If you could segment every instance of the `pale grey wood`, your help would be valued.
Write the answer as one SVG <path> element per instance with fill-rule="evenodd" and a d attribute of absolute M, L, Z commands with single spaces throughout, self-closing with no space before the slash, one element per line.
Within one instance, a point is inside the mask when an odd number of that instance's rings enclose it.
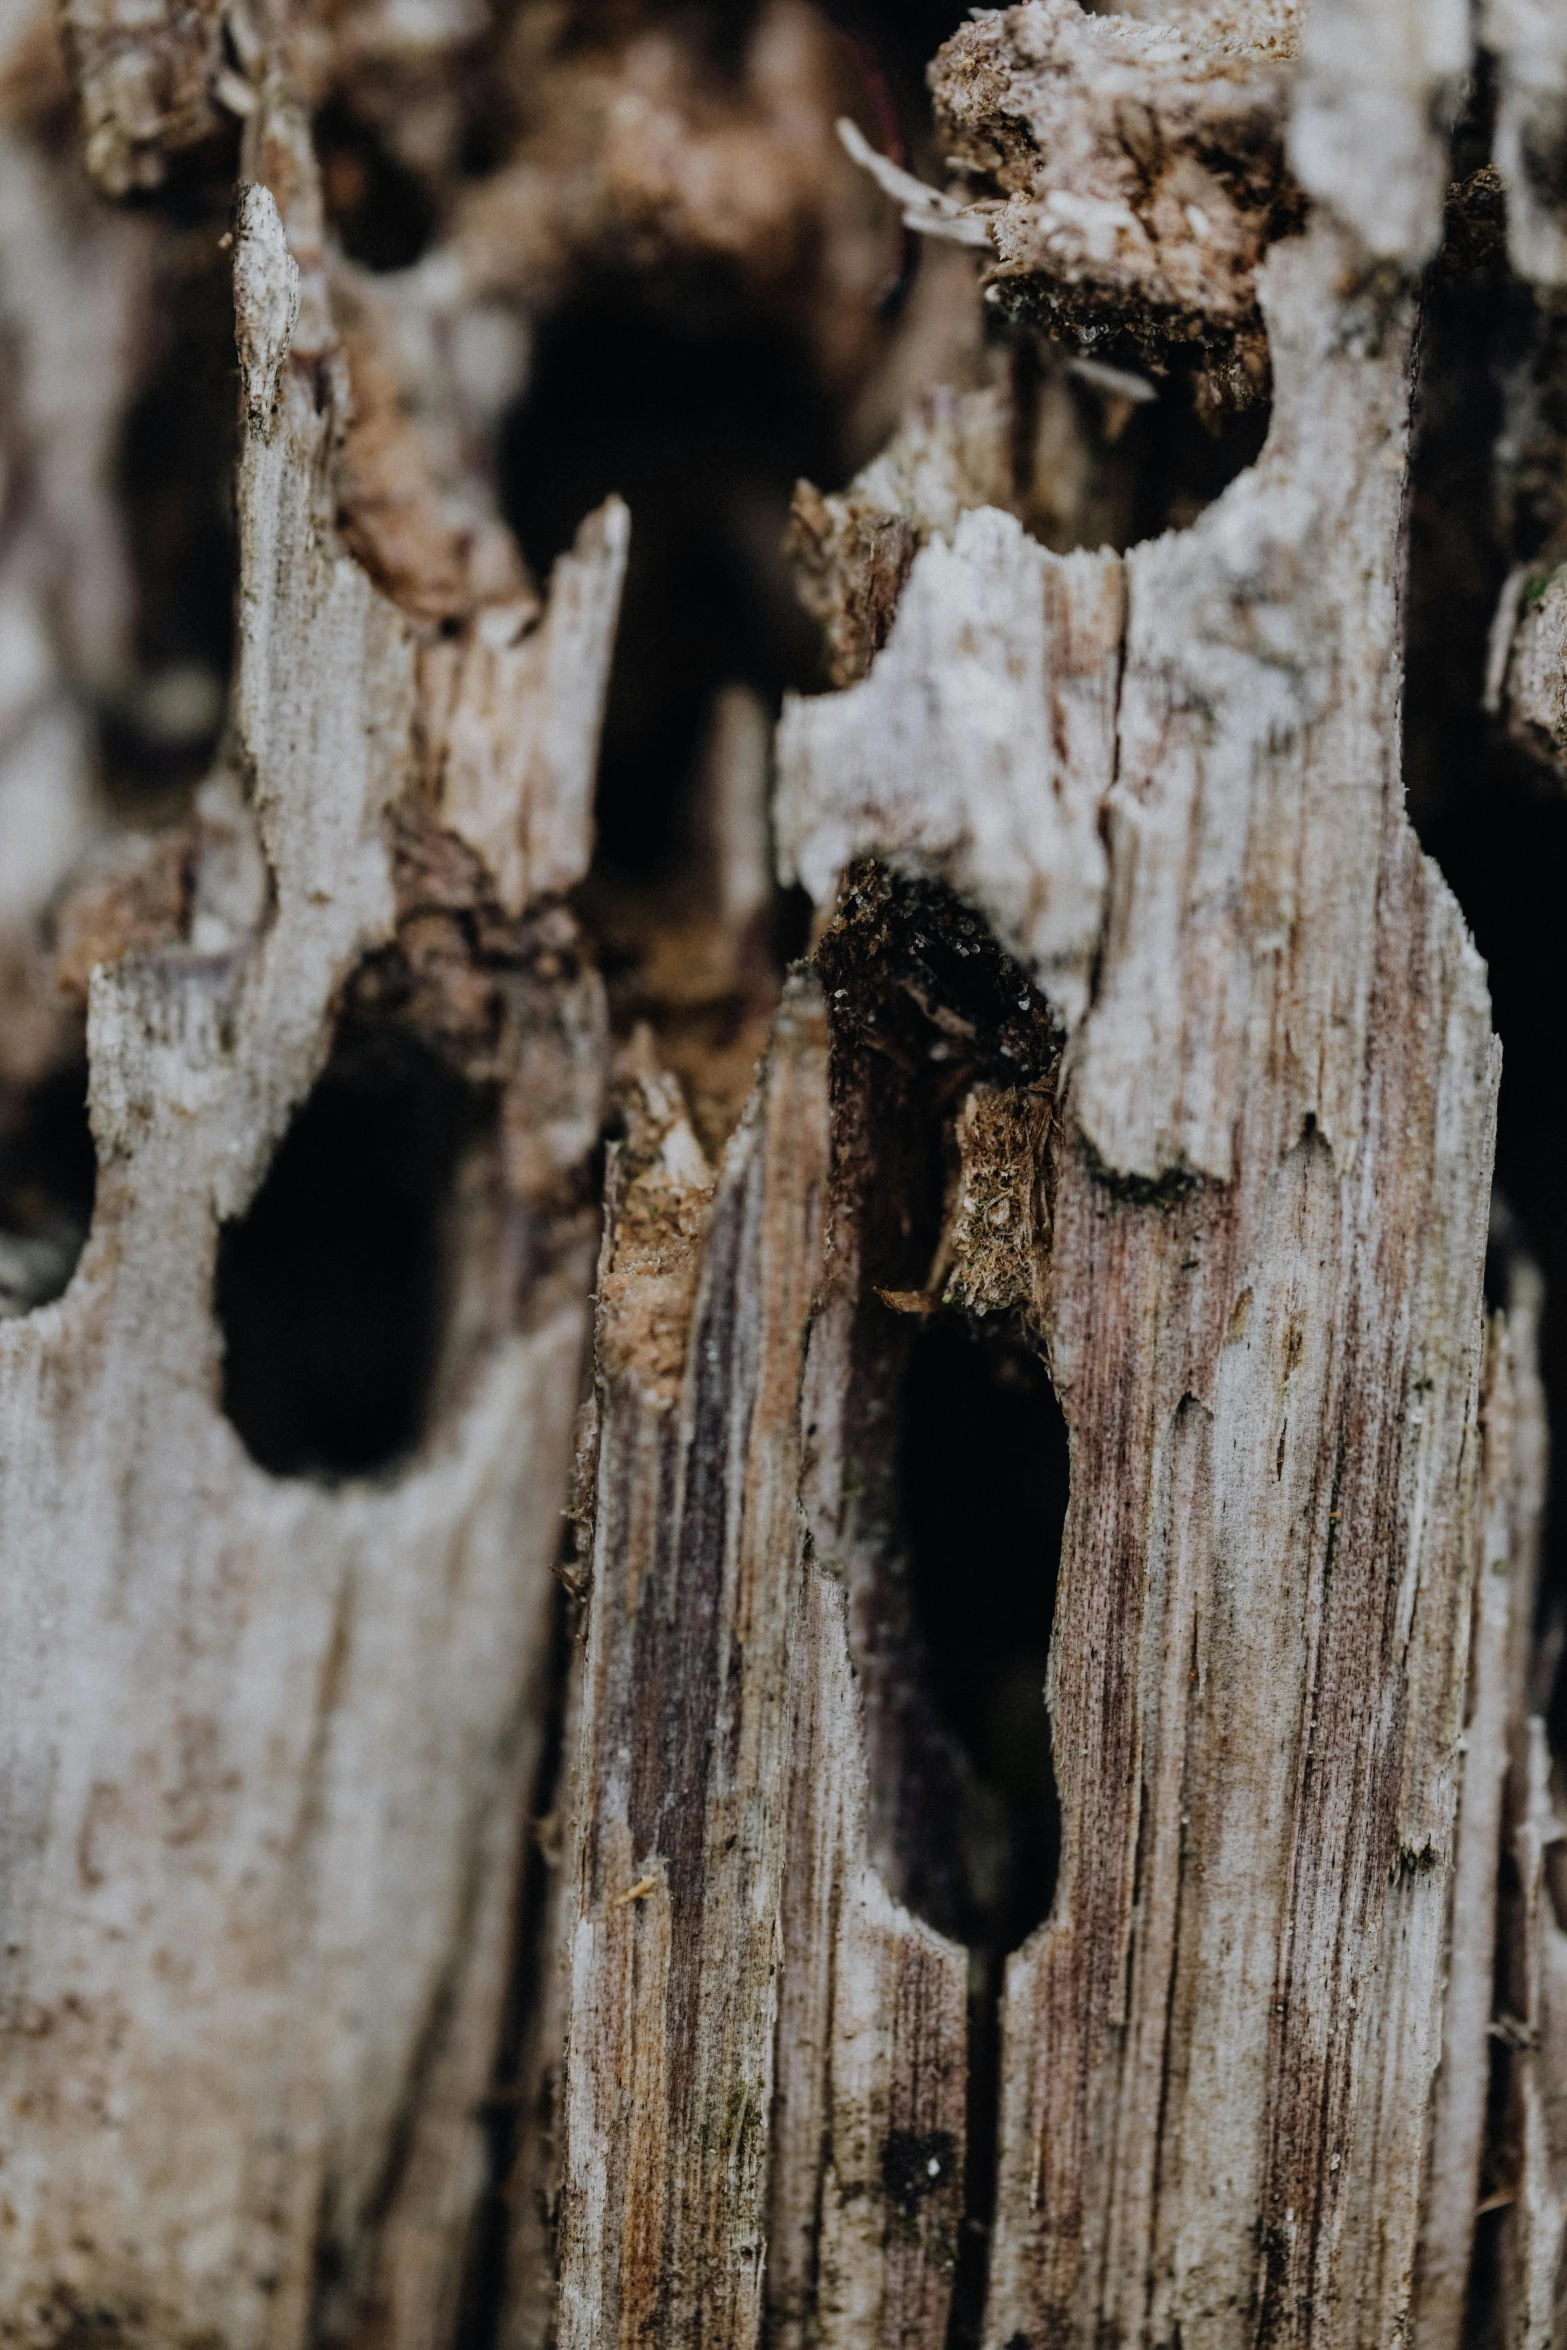
<path fill-rule="evenodd" d="M 1558 288 L 1567 282 L 1567 210 L 1561 189 L 1561 164 L 1567 153 L 1567 26 L 1552 0 L 1488 0 L 1480 19 L 1481 37 L 1497 61 L 1499 88 L 1495 142 L 1496 163 L 1507 191 L 1509 253 L 1515 270 L 1541 287 Z"/>
<path fill-rule="evenodd" d="M 265 188 L 242 193 L 234 245 L 237 331 L 242 370 L 240 646 L 224 772 L 240 786 L 215 791 L 207 939 L 94 973 L 89 1037 L 99 1200 L 88 1250 L 64 1298 L 0 1329 L 4 1557 L 6 2330 L 18 2342 L 54 2343 L 78 2307 L 155 2338 L 289 2345 L 374 2318 L 381 2339 L 426 2343 L 450 2327 L 486 2151 L 479 2122 L 511 1960 L 516 1872 L 542 1720 L 540 1685 L 583 1339 L 587 1266 L 580 1245 L 534 1288 L 525 1318 L 479 1352 L 415 1461 L 393 1480 L 324 1487 L 258 1470 L 220 1410 L 212 1280 L 219 1219 L 242 1212 L 327 1052 L 336 990 L 398 915 L 387 818 L 415 780 L 416 650 L 405 622 L 336 543 L 322 502 L 333 409 L 317 405 L 315 365 L 290 360 L 299 278 Z M 591 1020 L 579 1029 L 571 1116 L 545 1086 L 540 1154 L 565 1171 L 597 1126 L 598 1045 Z M 270 878 L 260 895 L 217 885 L 243 863 L 235 833 Z M 601 540 L 611 586 L 599 628 L 611 623 L 619 552 Z"/>

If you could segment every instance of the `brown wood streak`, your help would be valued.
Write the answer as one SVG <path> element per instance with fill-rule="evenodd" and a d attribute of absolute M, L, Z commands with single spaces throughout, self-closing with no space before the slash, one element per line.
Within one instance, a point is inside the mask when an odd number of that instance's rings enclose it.
<path fill-rule="evenodd" d="M 605 1385 L 579 1782 L 585 1790 L 573 1928 L 563 2270 L 563 2340 L 729 2343 L 756 2338 L 762 2284 L 767 2137 L 791 1720 L 790 1652 L 799 1630 L 802 1585 L 797 1503 L 800 1356 L 819 1260 L 826 1166 L 825 1034 L 815 988 L 801 981 L 786 996 L 758 1092 L 724 1159 L 705 1229 L 679 1378 L 649 1383 L 631 1358 Z M 605 1266 L 612 1276 L 618 1237 L 645 1174 L 618 1175 Z M 650 1876 L 655 1889 L 635 1899 L 619 1898 Z"/>
<path fill-rule="evenodd" d="M 810 1552 L 801 1503 L 802 1379 L 821 1279 L 828 1168 L 827 1032 L 818 980 L 804 971 L 789 982 L 757 1089 L 711 1191 L 667 1080 L 650 1085 L 613 1172 L 598 1325 L 603 1400 L 591 1608 L 575 1778 L 580 1794 L 573 1918 L 562 2246 L 562 2341 L 745 2344 L 762 2338 L 764 2252 L 775 2341 L 941 2343 L 945 2333 L 962 2192 L 966 1957 L 894 1902 L 868 1858 L 865 1739 L 841 1584 Z"/>

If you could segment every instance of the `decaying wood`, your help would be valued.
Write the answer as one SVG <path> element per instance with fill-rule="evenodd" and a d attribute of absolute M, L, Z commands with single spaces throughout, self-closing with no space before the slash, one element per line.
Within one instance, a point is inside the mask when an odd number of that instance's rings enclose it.
<path fill-rule="evenodd" d="M 1140 551 L 1118 563 L 1043 554 L 1007 518 L 973 512 L 915 555 L 889 636 L 858 686 L 789 711 L 780 743 L 779 829 L 787 861 L 826 903 L 849 861 L 869 853 L 951 885 L 981 909 L 1049 1001 L 1068 1042 L 1054 1121 L 1000 1125 L 1003 1150 L 1059 1131 L 1050 1222 L 1007 1283 L 965 1258 L 962 1217 L 944 1294 L 1012 1309 L 1046 1350 L 1073 1436 L 1073 1482 L 1050 1684 L 1066 1857 L 1054 1917 L 1008 1970 L 1001 2152 L 986 2340 L 1234 2328 L 1234 2338 L 1377 2339 L 1408 2321 L 1438 2055 L 1457 1763 L 1469 1654 L 1479 1293 L 1496 1063 L 1481 975 L 1450 901 L 1403 824 L 1396 764 L 1398 479 L 1409 384 L 1408 305 L 1373 293 L 1354 340 L 1336 332 L 1344 254 L 1323 229 L 1273 256 L 1264 275 L 1276 398 L 1266 455 L 1193 532 Z M 715 2306 L 692 2259 L 627 2216 L 606 2278 L 602 2221 L 580 2219 L 567 2186 L 564 2273 L 586 2260 L 606 2323 L 635 2290 L 693 2296 L 655 2303 L 662 2339 L 696 2339 Z M 633 1537 L 621 1485 L 637 1448 L 610 1419 L 601 1452 L 600 1575 L 616 1556 L 661 1620 L 636 1545 L 680 1518 L 642 1502 L 650 1534 Z M 588 1783 L 649 1718 L 683 1720 L 685 1657 L 666 1660 L 622 1699 L 617 1737 L 585 1748 Z M 828 2258 L 820 2206 L 807 2308 L 826 2335 L 857 2289 Z M 688 1460 L 734 1439 L 728 1390 L 704 1433 L 698 1354 L 687 1377 Z M 635 2100 L 628 2060 L 589 2007 L 590 2063 Z M 633 1907 L 659 1885 L 661 1848 L 649 1839 L 626 1853 Z M 941 2338 L 945 2295 L 934 2292 L 903 2338 Z M 947 2037 L 940 1972 L 925 1987 L 932 2050 Z M 650 1373 L 670 1343 L 662 1314 L 636 1356 Z M 780 2043 L 781 2120 L 804 2051 Z M 853 1351 L 824 1383 L 841 1412 Z M 875 2312 L 882 2251 L 859 2264 Z M 717 1207 L 703 1266 L 725 1262 Z M 602 2115 L 587 2158 L 603 2193 Z M 624 1341 L 600 1352 L 612 1395 Z M 585 2152 L 568 2119 L 567 2180 Z"/>
<path fill-rule="evenodd" d="M 430 858 L 393 860 L 390 815 L 432 836 L 416 762 L 417 649 L 404 622 L 335 543 L 323 501 L 335 416 L 317 356 L 290 357 L 300 286 L 270 194 L 243 192 L 234 246 L 242 395 L 240 656 L 225 760 L 202 794 L 190 944 L 130 957 L 94 975 L 89 1029 L 99 1186 L 92 1242 L 66 1299 L 4 1329 L 7 1744 L 6 2328 L 15 2341 L 56 2342 L 89 2312 L 122 2339 L 276 2342 L 343 2337 L 370 2321 L 389 2338 L 427 2341 L 453 2305 L 486 2154 L 477 2119 L 505 1989 L 524 1813 L 538 1754 L 558 1505 L 571 1439 L 588 1267 L 571 1185 L 599 1118 L 594 982 L 528 982 L 528 965 L 570 969 L 572 929 L 509 935 L 516 1007 L 493 1172 L 474 1170 L 496 1202 L 455 1245 L 489 1343 L 448 1368 L 449 1404 L 418 1463 L 390 1488 L 275 1483 L 250 1463 L 220 1410 L 211 1289 L 219 1225 L 242 1212 L 289 1117 L 326 1059 L 337 997 L 365 956 L 389 948 L 439 1001 L 427 950 L 442 918 Z M 579 719 L 566 692 L 538 731 L 558 749 L 564 825 L 591 760 L 602 659 L 591 644 L 575 675 L 590 699 Z M 612 524 L 579 561 L 608 576 L 587 624 L 608 634 L 620 546 Z M 550 775 L 549 767 L 512 779 L 522 873 Z M 508 1217 L 537 1226 L 520 1290 L 489 1232 Z M 543 666 L 483 686 L 533 702 L 550 684 Z M 498 859 L 493 924 L 517 874 Z M 483 909 L 487 885 L 469 876 L 456 902 Z M 555 888 L 572 875 L 560 850 L 543 860 Z"/>
<path fill-rule="evenodd" d="M 807 879 L 840 854 L 819 798 L 830 774 L 838 807 L 869 803 L 853 845 L 950 876 L 1051 994 L 1069 1036 L 1043 1341 L 1073 1436 L 1073 1483 L 1052 1662 L 1052 1713 L 1066 1857 L 1053 1920 L 1008 1971 L 1002 2153 L 987 2340 L 1226 2325 L 1368 2340 L 1405 2321 L 1439 2026 L 1445 1882 L 1467 1638 L 1461 1467 L 1473 1403 L 1493 1059 L 1482 981 L 1452 909 L 1397 815 L 1396 483 L 1385 460 L 1404 432 L 1408 328 L 1384 306 L 1356 348 L 1332 334 L 1339 255 L 1320 229 L 1264 272 L 1276 399 L 1266 455 L 1193 532 L 1132 554 L 1115 758 L 1075 763 L 1092 841 L 1106 816 L 1109 874 L 1079 918 L 1098 958 L 1087 1014 L 1023 907 L 1031 872 L 1072 907 L 1069 864 L 990 855 L 982 827 L 998 797 L 977 764 L 954 780 L 951 732 L 928 728 L 929 784 L 910 745 L 888 760 L 919 820 L 876 801 L 887 721 L 871 699 L 938 564 L 992 579 L 999 556 L 967 525 L 917 558 L 898 622 L 865 683 L 785 722 L 780 824 Z M 954 706 L 996 637 L 959 623 L 949 652 L 916 664 Z M 1071 676 L 1078 632 L 1046 633 L 1021 675 Z"/>
<path fill-rule="evenodd" d="M 76 144 L 46 41 L 0 76 L 0 447 L 19 480 L 0 559 L 0 1135 L 85 1043 L 97 1178 L 90 1239 L 0 1236 L 1 2341 L 271 2350 L 718 2346 L 728 2350 L 1253 2350 L 1555 2345 L 1567 2219 L 1567 1940 L 1535 1614 L 1545 1471 L 1537 1277 L 1489 1211 L 1499 1060 L 1483 964 L 1402 808 L 1403 570 L 1422 268 L 1441 239 L 1450 134 L 1483 47 L 1512 266 L 1546 308 L 1562 277 L 1562 27 L 1543 1 L 1209 0 L 1099 14 L 1037 0 L 956 22 L 930 73 L 935 143 L 897 160 L 875 51 L 801 0 L 719 17 L 639 5 L 345 11 L 64 7 Z M 594 872 L 593 780 L 634 513 L 611 497 L 537 578 L 508 523 L 507 430 L 551 322 L 618 300 L 690 338 L 713 311 L 800 355 L 852 480 L 796 491 L 789 550 L 823 639 L 821 684 L 772 713 L 743 679 L 713 693 L 663 870 Z M 251 1457 L 223 1358 L 226 1255 L 318 1088 L 371 1055 L 438 1070 L 454 1153 L 423 1433 L 375 1475 Z M 137 823 L 94 772 L 95 716 L 146 703 L 110 450 L 148 365 L 141 317 L 180 208 L 236 161 L 237 603 L 227 722 L 205 779 Z M 1004 1651 L 1003 1591 L 1049 1593 L 1049 1883 L 1022 1883 L 1016 1829 L 940 1701 L 908 1459 L 918 1366 L 951 1340 L 1059 1406 L 1071 1458 L 1064 1531 L 1001 1563 L 977 1533 L 938 1569 Z M 1567 761 L 1567 570 L 1553 541 L 1513 574 L 1492 641 L 1493 713 L 1537 765 Z M 365 153 L 429 204 L 425 249 L 372 267 L 358 169 Z M 1252 419 L 1251 457 L 1215 496 L 1176 479 L 1181 433 L 1211 451 Z"/>
<path fill-rule="evenodd" d="M 1461 2343 L 1469 2302 L 1476 2213 L 1482 2208 L 1492 2014 L 1508 2014 L 1509 1984 L 1497 1981 L 1498 1853 L 1502 1846 L 1509 1767 L 1517 1768 L 1520 1787 L 1539 1771 L 1527 1758 L 1539 1742 L 1542 1724 L 1530 1719 L 1528 1634 L 1535 1614 L 1539 1524 L 1543 1501 L 1543 1419 L 1535 1358 L 1539 1281 L 1531 1266 L 1515 1268 L 1506 1311 L 1490 1318 L 1481 1386 L 1479 1457 L 1469 1507 L 1473 1615 L 1450 1916 L 1443 2050 L 1430 2148 L 1416 2307 L 1418 2339 L 1438 2345 Z"/>
<path fill-rule="evenodd" d="M 933 91 L 956 166 L 995 183 L 1006 199 L 987 219 L 1002 265 L 990 279 L 992 301 L 1100 346 L 1124 343 L 1162 373 L 1174 349 L 1197 348 L 1210 398 L 1247 401 L 1265 386 L 1268 354 L 1256 310 L 1255 272 L 1268 241 L 1298 223 L 1301 207 L 1283 158 L 1285 68 L 1296 26 L 1293 6 L 1199 11 L 1178 31 L 1043 0 L 980 16 L 943 49 Z"/>
<path fill-rule="evenodd" d="M 87 166 L 108 194 L 116 196 L 159 185 L 167 174 L 169 156 L 215 135 L 222 120 L 212 86 L 222 58 L 222 14 L 217 6 L 139 8 L 118 6 L 85 5 L 64 11 L 64 23 L 82 96 Z"/>
<path fill-rule="evenodd" d="M 797 1631 L 798 1576 L 778 1568 L 797 1548 L 799 1350 L 818 1269 L 826 1145 L 825 1040 L 807 1002 L 783 1009 L 764 1092 L 730 1144 L 716 1186 L 687 1123 L 655 1086 L 615 1171 L 599 1290 L 598 1364 L 603 1385 L 580 1777 L 579 1855 L 571 1916 L 562 2288 L 563 2340 L 755 2338 L 764 2271 L 766 2163 L 786 1813 L 790 1650 Z"/>

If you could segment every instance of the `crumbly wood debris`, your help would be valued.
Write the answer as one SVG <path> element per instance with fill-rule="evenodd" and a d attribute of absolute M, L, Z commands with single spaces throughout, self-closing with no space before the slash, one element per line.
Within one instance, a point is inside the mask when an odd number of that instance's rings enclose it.
<path fill-rule="evenodd" d="M 125 5 L 125 0 L 75 0 L 62 11 L 64 32 L 80 94 L 86 166 L 107 195 L 119 198 L 159 187 L 167 175 L 170 156 L 214 138 L 223 119 L 213 85 L 220 68 L 223 12 L 218 0 L 194 0 L 194 4 Z"/>
<path fill-rule="evenodd" d="M 979 15 L 946 43 L 932 70 L 933 93 L 948 161 L 995 203 L 988 220 L 1000 263 L 989 279 L 991 299 L 1006 311 L 1105 359 L 1128 351 L 1142 367 L 1162 374 L 1174 346 L 1196 347 L 1208 400 L 1244 404 L 1268 388 L 1267 349 L 1256 302 L 1256 269 L 1271 242 L 1299 227 L 1303 208 L 1283 153 L 1290 39 L 1271 19 L 1253 35 L 1247 10 L 1216 18 L 1201 12 L 1175 27 L 1083 13 L 1071 0 L 1027 0 L 1020 6 Z"/>
<path fill-rule="evenodd" d="M 902 869 L 947 881 L 989 913 L 1000 935 L 1046 988 L 1068 1027 L 1081 1016 L 1102 919 L 1106 866 L 1098 819 L 1114 766 L 1114 712 L 1123 614 L 1121 561 L 1109 553 L 1053 556 L 1030 540 L 1014 517 L 983 506 L 959 515 L 950 542 L 933 536 L 915 560 L 886 645 L 864 678 L 840 696 L 790 700 L 780 731 L 777 833 L 781 873 L 827 904 L 839 874 L 860 856 L 881 855 Z M 974 758 L 985 763 L 983 786 L 972 777 Z"/>

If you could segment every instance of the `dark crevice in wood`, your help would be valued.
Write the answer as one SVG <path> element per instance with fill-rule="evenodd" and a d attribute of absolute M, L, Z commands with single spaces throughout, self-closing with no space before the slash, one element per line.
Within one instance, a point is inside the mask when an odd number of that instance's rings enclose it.
<path fill-rule="evenodd" d="M 1112 381 L 1075 371 L 1072 345 L 1018 326 L 1007 329 L 1013 348 L 1009 380 L 1013 411 L 1013 465 L 1016 509 L 1026 528 L 1056 553 L 1108 544 L 1119 551 L 1172 530 L 1187 530 L 1260 455 L 1268 433 L 1272 399 L 1264 396 L 1241 408 L 1203 404 L 1200 360 L 1174 350 L 1166 374 L 1149 378 L 1134 351 L 1120 352 L 1117 363 L 1156 395 L 1135 403 L 1119 395 Z M 1042 413 L 1046 388 L 1068 404 L 1077 446 L 1070 464 L 1062 461 L 1059 420 L 1051 427 Z M 1064 508 L 1061 491 L 1076 468 L 1071 498 Z"/>
<path fill-rule="evenodd" d="M 1436 857 L 1462 905 L 1488 969 L 1496 1026 L 1505 1046 L 1499 1104 L 1496 1182 L 1515 1236 L 1540 1265 L 1546 1280 L 1541 1363 L 1553 1425 L 1567 1413 L 1567 1233 L 1563 1229 L 1562 1169 L 1567 1165 L 1567 1111 L 1559 1081 L 1560 1030 L 1552 1008 L 1567 987 L 1567 943 L 1558 914 L 1567 890 L 1567 803 L 1513 755 L 1481 743 L 1465 780 L 1439 814 L 1421 826 L 1424 845 Z M 1567 1531 L 1557 1510 L 1547 1519 L 1540 1604 L 1546 1621 L 1558 1618 L 1567 1600 Z M 1559 1752 L 1567 1738 L 1567 1691 L 1562 1691 L 1552 1713 L 1553 1742 Z"/>
<path fill-rule="evenodd" d="M 232 196 L 226 185 L 208 190 L 182 234 L 170 236 L 162 254 L 151 309 L 153 328 L 143 379 L 122 420 L 116 459 L 117 490 L 133 593 L 131 675 L 100 708 L 100 737 L 106 784 L 139 823 L 175 814 L 208 769 L 221 725 L 232 655 L 235 549 L 231 483 L 234 461 L 235 359 L 230 263 L 218 240 L 229 224 Z"/>
<path fill-rule="evenodd" d="M 87 1113 L 87 1072 L 85 1060 L 69 1064 L 32 1087 L 0 1082 L 0 1317 L 23 1313 L 62 1294 L 74 1270 L 90 1228 L 96 1185 L 96 1158 Z"/>
<path fill-rule="evenodd" d="M 950 2350 L 966 2350 L 981 2340 L 996 2181 L 1000 2086 L 1000 2002 L 1006 1957 L 1049 1912 L 1059 1863 L 1060 1812 L 1051 1756 L 1045 1685 L 1069 1479 L 1067 1430 L 1042 1363 L 1032 1349 L 950 1314 L 927 1323 L 914 1344 L 904 1386 L 899 1475 L 915 1611 L 930 1698 L 962 1749 L 976 1781 L 969 1864 L 986 1909 L 983 1937 L 970 1942 L 969 2050 L 964 2211 L 948 2339 Z"/>
<path fill-rule="evenodd" d="M 316 119 L 314 137 L 321 170 L 323 203 L 349 258 L 375 273 L 411 267 L 425 252 L 436 225 L 436 204 L 430 185 L 398 158 L 389 140 L 339 101 L 329 104 Z"/>
<path fill-rule="evenodd" d="M 384 1470 L 410 1454 L 420 1442 L 440 1351 L 446 1220 L 460 1161 L 492 1117 L 493 1105 L 414 1039 L 383 1033 L 342 1042 L 285 1136 L 251 1208 L 220 1235 L 215 1301 L 224 1340 L 223 1408 L 259 1465 L 278 1475 L 362 1475 Z"/>
<path fill-rule="evenodd" d="M 613 491 L 627 499 L 632 515 L 631 547 L 605 718 L 596 807 L 598 865 L 642 881 L 666 874 L 684 850 L 696 764 L 715 692 L 736 681 L 748 682 L 774 710 L 785 689 L 820 683 L 815 631 L 799 604 L 781 550 L 794 483 L 803 472 L 836 478 L 842 468 L 830 404 L 810 376 L 800 345 L 749 315 L 741 292 L 721 276 L 706 272 L 656 298 L 628 284 L 606 285 L 553 320 L 543 333 L 530 388 L 502 434 L 502 480 L 508 515 L 540 576 L 571 541 L 582 516 Z"/>
<path fill-rule="evenodd" d="M 1136 541 L 1156 537 L 1167 531 L 1186 530 L 1261 454 L 1271 418 L 1271 400 L 1263 397 L 1238 410 L 1224 407 L 1205 412 L 1199 400 L 1195 369 L 1176 363 L 1159 385 L 1159 398 L 1137 410 L 1127 424 L 1128 460 L 1134 471 L 1133 530 Z"/>
<path fill-rule="evenodd" d="M 953 1382 L 970 1387 L 963 1409 L 983 1414 L 982 1390 L 993 1377 L 1035 1379 L 1018 1332 L 1004 1326 L 970 1337 L 959 1315 L 926 1322 L 927 1295 L 956 1166 L 955 1121 L 976 1082 L 1025 1092 L 1052 1079 L 1059 1045 L 1045 1005 L 981 920 L 942 887 L 902 881 L 869 864 L 853 870 L 817 957 L 833 1028 L 835 1213 L 855 1228 L 860 1283 L 845 1440 L 857 1490 L 850 1615 L 858 1665 L 867 1687 L 872 1763 L 872 1846 L 894 1892 L 934 1927 L 968 1944 L 1011 1948 L 1010 1927 L 1033 1906 L 1047 1862 L 1023 1869 L 1029 1892 L 1013 1910 L 1010 1858 L 1006 1798 L 993 1795 L 964 1739 L 980 1743 L 981 1690 L 958 1688 L 967 1671 L 984 1672 L 987 1633 L 973 1624 L 967 1653 L 934 1660 L 933 1639 L 952 1645 L 953 1621 L 938 1593 L 944 1545 L 966 1505 L 956 1482 L 938 1493 L 934 1478 L 967 1482 L 960 1453 L 938 1470 L 913 1455 L 930 1447 L 931 1418 L 953 1407 Z M 957 1726 L 933 1675 L 943 1674 L 962 1726 Z M 966 1509 L 985 1511 L 977 1476 Z M 996 1505 L 1009 1513 L 1015 1478 Z M 994 1518 L 984 1531 L 1006 1540 Z"/>
<path fill-rule="evenodd" d="M 946 890 L 863 865 L 851 873 L 817 957 L 833 1023 L 834 1215 L 854 1231 L 860 1281 L 845 1434 L 857 1495 L 847 1556 L 851 1635 L 866 1702 L 871 1759 L 872 1853 L 899 1899 L 970 1952 L 965 2184 L 949 2331 L 951 2350 L 966 2350 L 982 2337 L 999 2129 L 1000 1998 L 1006 1957 L 1049 1912 L 1060 1859 L 1060 1822 L 1044 1693 L 1069 1480 L 1067 1427 L 1051 1386 L 1029 1300 L 979 1315 L 945 1305 L 944 1233 L 959 1182 L 957 1122 L 976 1085 L 1024 1104 L 1050 1095 L 1060 1041 L 1043 1001 L 982 920 Z"/>
<path fill-rule="evenodd" d="M 1404 773 L 1410 817 L 1456 896 L 1487 964 L 1495 1026 L 1504 1046 L 1495 1161 L 1498 1209 L 1508 1240 L 1497 1262 L 1522 1245 L 1546 1275 L 1540 1354 L 1550 1422 L 1567 1419 L 1567 1233 L 1560 1172 L 1567 1163 L 1567 1109 L 1558 1080 L 1559 1026 L 1554 1009 L 1567 985 L 1567 951 L 1557 910 L 1567 895 L 1567 810 L 1559 779 L 1507 742 L 1484 707 L 1488 642 L 1505 581 L 1515 563 L 1557 563 L 1567 542 L 1567 411 L 1559 387 L 1567 324 L 1507 267 L 1503 189 L 1490 163 L 1493 99 L 1484 58 L 1470 107 L 1456 135 L 1445 241 L 1428 279 L 1415 406 L 1408 507 L 1407 682 L 1404 698 Z M 1547 1509 L 1539 1593 L 1541 1646 L 1560 1654 L 1560 1627 L 1567 1610 L 1567 1528 L 1559 1509 Z M 1550 1709 L 1553 1746 L 1567 1745 L 1567 1682 L 1559 1681 Z"/>
<path fill-rule="evenodd" d="M 1069 1477 L 1066 1425 L 1037 1352 L 954 1314 L 926 1321 L 912 1350 L 903 1390 L 900 1479 L 915 1616 L 925 1651 L 930 1692 L 941 1717 L 961 1745 L 993 1812 L 995 1848 L 987 1899 L 999 1951 L 1013 1950 L 1049 1912 L 1058 1866 L 1060 1825 L 1044 1693 Z"/>

